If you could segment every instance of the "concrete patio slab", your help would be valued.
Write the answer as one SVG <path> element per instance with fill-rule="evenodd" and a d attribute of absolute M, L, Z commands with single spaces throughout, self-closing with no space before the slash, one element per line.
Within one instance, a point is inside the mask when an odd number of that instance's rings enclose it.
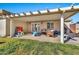
<path fill-rule="evenodd" d="M 13 37 L 16 38 L 23 39 L 27 39 L 36 40 L 44 42 L 49 42 L 58 43 L 60 41 L 60 37 L 49 37 L 45 35 L 38 36 L 34 36 L 31 34 L 26 34 L 28 35 L 24 35 L 20 37 Z"/>
<path fill-rule="evenodd" d="M 79 44 L 79 37 L 74 37 L 74 38 L 67 41 L 66 44 Z"/>

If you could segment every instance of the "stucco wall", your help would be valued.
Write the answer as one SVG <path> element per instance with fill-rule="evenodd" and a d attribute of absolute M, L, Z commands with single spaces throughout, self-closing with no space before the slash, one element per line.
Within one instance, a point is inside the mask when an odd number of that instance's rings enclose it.
<path fill-rule="evenodd" d="M 56 30 L 60 30 L 60 20 L 59 20 L 60 16 L 59 16 L 60 14 L 57 15 L 55 14 L 53 15 L 53 14 L 49 14 L 49 15 L 27 16 L 27 17 L 24 16 L 24 17 L 14 17 L 14 18 L 12 18 L 13 20 L 17 20 L 17 22 L 15 24 L 19 25 L 18 24 L 22 24 L 24 28 L 24 30 L 25 32 L 31 32 L 32 29 L 31 29 L 31 25 L 32 23 L 36 23 L 39 22 L 40 23 L 41 29 L 45 28 L 44 29 L 47 29 L 47 23 L 49 21 L 53 22 L 54 25 L 54 29 L 56 29 Z M 18 23 L 18 21 L 22 21 Z M 26 22 L 26 24 L 23 23 Z M 41 23 L 41 22 L 43 22 Z M 25 27 L 25 26 L 27 26 Z M 21 23 L 22 22 L 22 23 Z M 24 24 L 24 25 L 23 24 Z M 27 27 L 27 28 L 26 28 Z"/>
<path fill-rule="evenodd" d="M 10 19 L 6 19 L 6 35 L 9 36 L 10 34 Z"/>
<path fill-rule="evenodd" d="M 47 29 L 47 21 L 44 21 L 39 23 L 41 23 L 40 27 L 41 25 L 41 29 Z"/>
<path fill-rule="evenodd" d="M 0 36 L 6 36 L 6 19 L 0 19 Z"/>
<path fill-rule="evenodd" d="M 42 18 L 43 16 L 39 16 L 39 17 L 35 16 L 34 18 L 29 17 L 29 19 L 26 18 L 26 17 L 24 18 L 24 17 L 19 17 L 19 18 L 12 18 L 12 20 L 14 24 L 13 25 L 15 27 L 21 25 L 23 27 L 24 32 L 28 33 L 27 32 L 32 32 L 32 27 L 31 27 L 32 26 L 32 23 L 40 23 L 40 29 L 47 29 L 47 23 L 48 21 L 52 22 L 54 25 L 53 25 L 54 27 L 53 29 L 60 30 L 60 20 L 57 20 L 57 19 L 52 19 L 52 16 L 50 20 L 50 17 L 44 17 L 44 18 Z M 25 20 L 29 20 L 29 22 Z M 45 20 L 44 18 L 46 18 Z M 39 18 L 39 17 L 41 17 Z M 26 19 L 25 18 L 26 18 Z M 34 21 L 33 21 L 34 20 Z M 38 21 L 39 20 L 39 21 Z"/>
<path fill-rule="evenodd" d="M 31 22 L 27 23 L 27 32 L 32 32 L 32 24 L 35 23 L 39 23 L 40 25 L 40 30 L 43 29 L 47 29 L 47 23 L 48 21 L 42 21 L 38 22 Z M 49 21 L 51 22 L 53 23 L 54 28 L 52 29 L 56 30 L 60 30 L 60 21 Z"/>
<path fill-rule="evenodd" d="M 56 30 L 60 30 L 60 21 L 56 20 L 58 21 L 52 21 L 54 20 L 50 21 L 51 22 L 53 23 L 53 27 L 55 28 L 52 29 Z M 41 28 L 42 29 L 44 28 L 47 29 L 47 23 L 48 21 L 44 21 L 43 23 L 42 21 Z"/>
<path fill-rule="evenodd" d="M 54 29 L 56 30 L 60 30 L 60 21 L 58 20 L 56 21 L 52 21 L 54 24 Z"/>
<path fill-rule="evenodd" d="M 23 28 L 23 31 L 26 32 L 27 32 L 27 26 L 26 22 L 21 21 L 17 20 L 19 21 L 14 21 L 14 25 L 15 27 L 20 26 L 24 27 Z"/>
<path fill-rule="evenodd" d="M 11 18 L 10 23 L 10 36 L 13 36 L 15 32 L 16 27 L 18 26 L 22 26 L 23 28 L 23 32 L 26 33 L 27 31 L 27 26 L 26 22 L 21 21 L 17 20 L 19 21 L 15 20 L 12 20 Z"/>
<path fill-rule="evenodd" d="M 27 32 L 29 32 L 30 34 L 31 30 L 31 22 L 27 22 Z"/>

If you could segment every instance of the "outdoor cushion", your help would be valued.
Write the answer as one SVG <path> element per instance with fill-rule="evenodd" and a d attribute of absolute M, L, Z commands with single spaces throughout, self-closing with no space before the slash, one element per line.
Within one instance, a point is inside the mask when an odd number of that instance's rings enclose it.
<path fill-rule="evenodd" d="M 38 36 L 42 34 L 39 32 L 33 32 L 32 35 L 34 36 Z"/>

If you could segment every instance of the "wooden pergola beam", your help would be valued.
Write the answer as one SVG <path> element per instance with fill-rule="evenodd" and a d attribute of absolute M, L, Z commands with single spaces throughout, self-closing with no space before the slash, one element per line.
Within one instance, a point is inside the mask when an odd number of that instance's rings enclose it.
<path fill-rule="evenodd" d="M 50 12 L 48 8 L 47 10 L 48 14 Z"/>
<path fill-rule="evenodd" d="M 36 11 L 40 14 L 42 13 L 38 10 Z"/>
<path fill-rule="evenodd" d="M 24 12 L 23 13 L 26 17 L 26 13 Z"/>
<path fill-rule="evenodd" d="M 33 15 L 33 14 L 30 10 L 31 15 Z"/>

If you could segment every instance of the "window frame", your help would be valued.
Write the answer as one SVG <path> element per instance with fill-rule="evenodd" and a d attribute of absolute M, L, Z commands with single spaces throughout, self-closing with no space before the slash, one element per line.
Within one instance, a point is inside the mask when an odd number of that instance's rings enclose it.
<path fill-rule="evenodd" d="M 47 24 L 47 29 L 53 29 L 54 27 L 54 23 L 50 21 L 48 21 Z M 49 24 L 49 25 L 48 26 L 48 24 Z"/>

